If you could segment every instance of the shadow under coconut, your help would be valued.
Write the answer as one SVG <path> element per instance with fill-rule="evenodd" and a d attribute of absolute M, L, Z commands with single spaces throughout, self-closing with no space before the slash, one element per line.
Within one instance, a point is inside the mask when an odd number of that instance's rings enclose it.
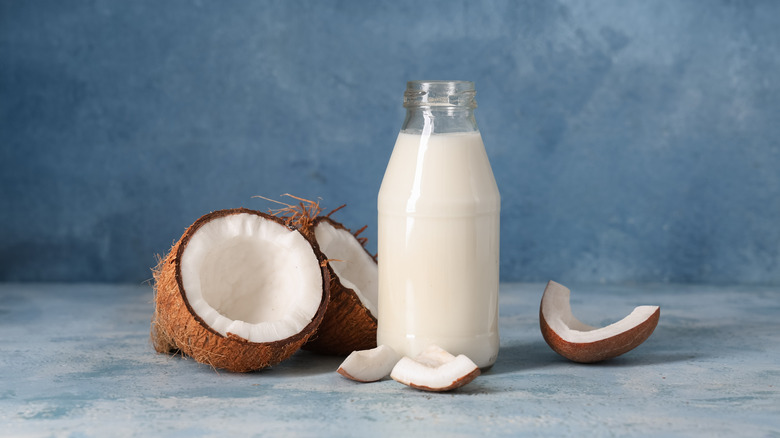
<path fill-rule="evenodd" d="M 636 348 L 618 357 L 590 365 L 599 366 L 626 367 L 681 362 L 689 362 L 712 356 L 712 350 L 706 346 L 703 340 L 712 338 L 716 335 L 710 347 L 717 348 L 717 342 L 723 338 L 718 335 L 731 331 L 724 327 L 708 327 L 700 328 L 692 327 L 682 328 L 672 323 L 659 325 L 647 341 Z"/>
<path fill-rule="evenodd" d="M 303 350 L 299 350 L 290 357 L 278 364 L 261 369 L 244 373 L 233 373 L 227 370 L 213 367 L 204 363 L 199 363 L 192 358 L 183 354 L 179 351 L 173 351 L 167 355 L 170 360 L 176 360 L 191 361 L 207 370 L 220 374 L 224 373 L 238 375 L 251 375 L 260 374 L 269 376 L 288 377 L 302 377 L 330 373 L 335 373 L 345 357 L 333 356 L 318 354 Z"/>
<path fill-rule="evenodd" d="M 545 366 L 556 362 L 556 358 L 561 357 L 554 353 L 545 342 L 540 340 L 540 341 L 530 343 L 514 344 L 500 347 L 498 361 L 489 369 L 484 372 L 485 375 L 494 375 L 511 373 L 544 367 Z"/>
<path fill-rule="evenodd" d="M 303 350 L 299 350 L 289 358 L 276 365 L 255 372 L 270 376 L 289 377 L 300 377 L 331 373 L 335 373 L 346 357 L 319 354 Z"/>
<path fill-rule="evenodd" d="M 584 366 L 623 367 L 645 366 L 698 360 L 710 354 L 690 348 L 693 340 L 701 335 L 694 330 L 677 330 L 673 327 L 659 326 L 647 341 L 636 348 L 618 357 L 590 364 L 579 364 Z M 485 372 L 486 375 L 492 375 L 520 372 L 557 364 L 572 364 L 576 363 L 556 354 L 542 339 L 534 342 L 514 344 L 501 347 L 498 359 L 493 367 Z"/>

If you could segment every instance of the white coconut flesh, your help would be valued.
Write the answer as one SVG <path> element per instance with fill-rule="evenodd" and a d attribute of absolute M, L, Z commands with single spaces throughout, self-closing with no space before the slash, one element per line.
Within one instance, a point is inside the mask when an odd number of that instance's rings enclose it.
<path fill-rule="evenodd" d="M 549 327 L 565 341 L 573 343 L 589 343 L 613 337 L 645 322 L 658 310 L 659 306 L 638 306 L 627 316 L 615 323 L 599 328 L 582 323 L 573 315 L 570 304 L 570 290 L 561 284 L 550 281 L 545 289 L 542 300 L 542 313 Z"/>
<path fill-rule="evenodd" d="M 391 371 L 391 378 L 407 385 L 435 390 L 444 390 L 453 388 L 469 382 L 480 373 L 476 364 L 463 354 L 455 356 L 435 345 L 431 345 L 413 359 L 404 356 Z"/>
<path fill-rule="evenodd" d="M 381 345 L 373 349 L 357 351 L 352 352 L 343 362 L 337 371 L 344 376 L 350 379 L 361 382 L 371 382 L 380 380 L 388 376 L 401 357 L 395 350 L 386 345 Z"/>
<path fill-rule="evenodd" d="M 301 332 L 314 318 L 322 298 L 322 276 L 319 263 L 311 246 L 299 232 L 293 232 L 277 222 L 253 214 L 241 213 L 217 218 L 203 225 L 192 235 L 181 257 L 181 279 L 186 298 L 195 314 L 212 329 L 224 336 L 230 333 L 253 342 L 271 342 L 281 340 Z"/>
<path fill-rule="evenodd" d="M 378 271 L 376 263 L 359 242 L 349 231 L 337 228 L 325 221 L 321 221 L 315 228 L 315 238 L 322 252 L 328 259 L 333 260 L 329 264 L 343 286 L 353 290 L 363 304 L 373 316 L 377 317 L 378 287 Z"/>

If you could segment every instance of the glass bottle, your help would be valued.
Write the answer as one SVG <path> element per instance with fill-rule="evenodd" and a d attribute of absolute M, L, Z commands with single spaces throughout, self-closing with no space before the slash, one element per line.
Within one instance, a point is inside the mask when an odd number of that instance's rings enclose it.
<path fill-rule="evenodd" d="M 476 106 L 474 83 L 466 81 L 412 81 L 407 83 L 404 101 L 407 113 L 387 167 L 378 196 L 378 259 L 379 267 L 378 344 L 389 345 L 402 355 L 413 357 L 433 343 L 453 354 L 465 354 L 481 368 L 490 367 L 497 358 L 499 346 L 498 317 L 500 196 L 474 115 Z"/>

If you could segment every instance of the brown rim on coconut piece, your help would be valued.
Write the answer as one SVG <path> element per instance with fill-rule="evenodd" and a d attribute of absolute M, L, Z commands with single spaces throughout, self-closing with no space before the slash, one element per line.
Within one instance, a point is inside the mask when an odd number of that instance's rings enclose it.
<path fill-rule="evenodd" d="M 281 219 L 253 210 L 240 208 L 212 212 L 200 218 L 190 226 L 155 270 L 155 309 L 151 330 L 152 344 L 157 351 L 163 353 L 179 351 L 202 363 L 236 372 L 252 371 L 276 364 L 290 356 L 302 346 L 316 330 L 324 315 L 328 298 L 330 279 L 324 260 L 315 243 L 310 242 L 299 231 L 288 228 Z"/>

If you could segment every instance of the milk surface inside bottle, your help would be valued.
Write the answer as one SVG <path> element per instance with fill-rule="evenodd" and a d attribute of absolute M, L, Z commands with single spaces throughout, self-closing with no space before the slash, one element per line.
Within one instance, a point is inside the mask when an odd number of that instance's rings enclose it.
<path fill-rule="evenodd" d="M 379 271 L 378 344 L 388 344 L 401 354 L 414 357 L 432 343 L 454 354 L 465 354 L 481 368 L 492 366 L 498 354 L 499 219 L 500 196 L 474 116 L 475 101 L 474 83 L 464 81 L 414 81 L 408 83 L 404 99 L 407 115 L 396 142 L 383 179 L 378 198 L 378 255 Z"/>

